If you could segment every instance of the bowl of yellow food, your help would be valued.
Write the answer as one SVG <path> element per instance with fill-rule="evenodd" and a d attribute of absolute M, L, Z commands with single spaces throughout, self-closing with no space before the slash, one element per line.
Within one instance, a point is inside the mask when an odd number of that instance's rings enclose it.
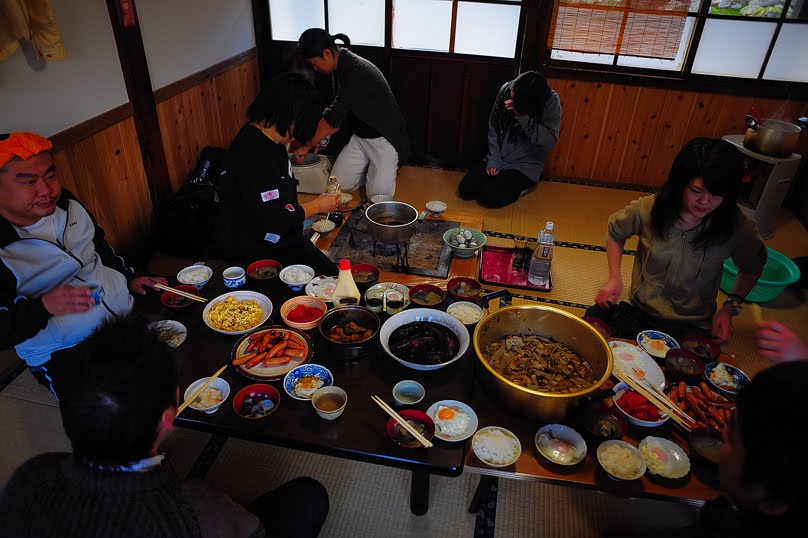
<path fill-rule="evenodd" d="M 238 335 L 245 334 L 266 322 L 271 314 L 273 309 L 272 303 L 269 298 L 260 293 L 246 290 L 240 290 L 226 293 L 210 301 L 203 310 L 203 320 L 208 327 L 223 334 Z"/>

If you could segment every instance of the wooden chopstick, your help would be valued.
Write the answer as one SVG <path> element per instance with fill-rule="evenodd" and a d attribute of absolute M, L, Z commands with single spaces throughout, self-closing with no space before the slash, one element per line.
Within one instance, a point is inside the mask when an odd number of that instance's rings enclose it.
<path fill-rule="evenodd" d="M 665 404 L 667 407 L 669 404 L 669 409 L 673 411 L 673 413 L 668 412 L 668 415 L 675 414 L 688 421 L 695 423 L 695 419 L 683 411 L 676 405 L 671 402 L 667 395 L 657 387 L 654 386 L 648 379 L 644 377 L 638 380 L 645 385 L 647 389 L 649 387 Z"/>
<path fill-rule="evenodd" d="M 386 403 L 382 399 L 376 395 L 372 396 L 373 401 L 379 405 L 387 414 L 393 418 L 417 440 L 425 447 L 429 448 L 434 445 L 416 430 L 402 417 L 397 413 Z"/>
<path fill-rule="evenodd" d="M 683 427 L 686 431 L 690 431 L 691 427 L 688 422 L 695 420 L 687 415 L 676 406 L 665 395 L 664 399 L 654 392 L 647 388 L 631 376 L 622 377 L 616 374 L 619 380 L 624 382 L 635 391 L 644 396 L 656 407 L 668 415 Z M 687 419 L 683 418 L 681 415 L 687 416 Z"/>
<path fill-rule="evenodd" d="M 194 300 L 200 302 L 204 303 L 208 301 L 207 299 L 172 287 L 157 283 L 155 283 L 154 287 L 161 290 L 168 291 L 186 298 Z"/>
<path fill-rule="evenodd" d="M 197 390 L 187 399 L 181 404 L 177 411 L 176 416 L 177 416 L 195 400 L 214 380 L 218 378 L 221 374 L 227 367 L 227 365 L 224 365 L 212 376 Z"/>

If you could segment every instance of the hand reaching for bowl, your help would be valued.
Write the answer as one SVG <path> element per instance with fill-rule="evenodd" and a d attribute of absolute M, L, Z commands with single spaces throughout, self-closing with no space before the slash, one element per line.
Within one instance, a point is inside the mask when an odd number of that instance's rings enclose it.
<path fill-rule="evenodd" d="M 790 329 L 784 325 L 776 321 L 771 320 L 761 321 L 758 327 L 757 336 L 757 341 L 760 355 L 776 363 L 802 359 L 808 359 L 808 346 Z"/>
<path fill-rule="evenodd" d="M 610 278 L 600 289 L 596 296 L 596 303 L 603 308 L 609 308 L 618 302 L 620 296 L 623 290 L 622 276 L 619 278 Z"/>
<path fill-rule="evenodd" d="M 294 158 L 294 162 L 297 164 L 302 164 L 305 158 L 305 155 L 309 153 L 312 148 L 312 146 L 307 145 L 303 145 L 294 150 L 293 154 Z M 314 153 L 317 153 L 319 146 L 314 146 L 315 148 Z"/>

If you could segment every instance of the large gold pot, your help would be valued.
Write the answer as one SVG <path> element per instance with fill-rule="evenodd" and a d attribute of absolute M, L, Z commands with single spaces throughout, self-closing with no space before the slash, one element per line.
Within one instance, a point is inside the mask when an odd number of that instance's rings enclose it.
<path fill-rule="evenodd" d="M 492 396 L 500 401 L 510 412 L 545 422 L 563 421 L 569 411 L 585 397 L 599 389 L 611 374 L 613 361 L 610 349 L 606 341 L 598 331 L 578 317 L 553 307 L 537 305 L 523 305 L 504 308 L 491 313 L 480 321 L 474 333 L 473 344 L 480 365 L 481 381 Z M 592 386 L 579 392 L 560 394 L 528 389 L 508 380 L 491 368 L 481 352 L 487 345 L 511 334 L 533 334 L 551 338 L 570 347 L 589 362 L 597 380 Z"/>

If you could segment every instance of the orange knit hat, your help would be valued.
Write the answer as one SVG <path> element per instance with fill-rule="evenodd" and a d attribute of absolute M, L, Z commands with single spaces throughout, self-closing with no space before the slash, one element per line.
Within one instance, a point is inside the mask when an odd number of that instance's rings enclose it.
<path fill-rule="evenodd" d="M 0 140 L 0 169 L 15 157 L 25 160 L 44 151 L 52 149 L 53 145 L 51 141 L 34 133 L 16 132 L 10 134 L 7 138 Z"/>

